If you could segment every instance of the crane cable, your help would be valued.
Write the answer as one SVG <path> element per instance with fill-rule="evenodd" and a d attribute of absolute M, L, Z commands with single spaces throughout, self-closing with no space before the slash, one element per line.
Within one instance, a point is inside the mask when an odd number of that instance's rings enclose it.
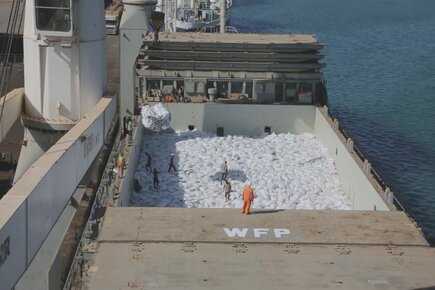
<path fill-rule="evenodd" d="M 7 39 L 6 43 L 3 43 L 2 47 L 1 52 L 3 52 L 3 57 L 0 61 L 2 65 L 0 77 L 0 97 L 3 97 L 3 101 L 1 110 L 0 115 L 0 125 L 3 119 L 3 115 L 6 101 L 6 94 L 9 88 L 9 83 L 12 70 L 14 62 L 11 63 L 8 70 L 7 65 L 8 65 L 12 47 L 15 37 L 20 34 L 21 26 L 23 21 L 24 13 L 25 2 L 23 3 L 24 0 L 13 0 L 8 22 L 6 33 Z M 21 17 L 19 17 L 20 8 L 21 6 Z M 18 29 L 16 32 L 17 23 L 18 21 Z"/>

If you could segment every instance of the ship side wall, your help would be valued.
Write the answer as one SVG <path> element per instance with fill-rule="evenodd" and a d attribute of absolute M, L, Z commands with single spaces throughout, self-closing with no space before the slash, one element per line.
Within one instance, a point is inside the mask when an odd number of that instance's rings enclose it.
<path fill-rule="evenodd" d="M 389 210 L 389 207 L 388 207 L 356 161 L 330 123 L 320 109 L 316 108 L 314 133 L 319 140 L 329 149 L 330 153 L 335 159 L 335 164 L 339 174 L 344 192 L 345 192 L 349 200 L 351 201 L 353 210 Z"/>
<path fill-rule="evenodd" d="M 61 286 L 61 269 L 60 258 L 64 253 L 59 252 L 60 244 L 68 229 L 77 210 L 75 202 L 72 202 L 67 205 L 37 253 L 23 275 L 15 286 L 14 290 L 41 289 L 59 289 Z M 82 199 L 85 190 L 84 186 L 76 190 L 71 199 L 78 202 Z"/>
<path fill-rule="evenodd" d="M 50 263 L 57 260 L 54 255 L 57 251 L 42 251 L 46 248 L 58 248 L 63 239 L 62 231 L 67 231 L 63 226 L 57 231 L 55 225 L 69 218 L 62 214 L 74 204 L 71 198 L 81 180 L 98 153 L 110 128 L 108 121 L 112 120 L 116 105 L 115 99 L 107 98 L 102 98 L 94 109 L 55 144 L 25 172 L 23 176 L 9 191 L 0 202 L 0 241 L 4 243 L 3 249 L 7 249 L 1 263 L 0 272 L 1 289 L 11 289 L 23 274 L 23 268 L 31 272 L 29 278 L 38 277 L 39 281 L 33 281 L 34 285 L 48 284 Z M 23 286 L 30 285 L 24 282 Z"/>
<path fill-rule="evenodd" d="M 314 130 L 315 107 L 310 105 L 287 106 L 277 105 L 235 104 L 193 104 L 171 103 L 166 105 L 172 117 L 172 129 L 177 130 L 187 130 L 189 125 L 193 125 L 198 130 L 212 133 L 216 133 L 218 127 L 222 127 L 225 135 L 246 135 L 257 136 L 265 132 L 265 127 L 271 127 L 271 132 L 278 133 L 292 133 L 296 134 L 307 133 L 312 133 Z"/>
<path fill-rule="evenodd" d="M 144 132 L 145 130 L 142 124 L 139 123 L 137 127 L 133 131 L 133 143 L 129 151 L 126 155 L 126 162 L 127 166 L 125 170 L 125 174 L 120 189 L 120 194 L 118 199 L 116 202 L 116 206 L 124 206 L 128 207 L 130 204 L 131 193 L 134 191 L 134 182 L 135 172 L 140 158 L 141 148 L 144 136 Z"/>

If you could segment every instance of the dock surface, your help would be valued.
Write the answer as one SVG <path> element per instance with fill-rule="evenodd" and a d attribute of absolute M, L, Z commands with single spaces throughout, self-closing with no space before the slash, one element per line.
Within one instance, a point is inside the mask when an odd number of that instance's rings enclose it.
<path fill-rule="evenodd" d="M 285 210 L 281 211 L 258 211 L 248 216 L 242 215 L 238 209 L 135 208 L 111 208 L 107 211 L 103 229 L 96 248 L 94 263 L 89 269 L 84 289 L 421 289 L 435 286 L 435 279 L 431 270 L 435 255 L 435 249 L 429 247 L 426 241 L 403 212 Z"/>

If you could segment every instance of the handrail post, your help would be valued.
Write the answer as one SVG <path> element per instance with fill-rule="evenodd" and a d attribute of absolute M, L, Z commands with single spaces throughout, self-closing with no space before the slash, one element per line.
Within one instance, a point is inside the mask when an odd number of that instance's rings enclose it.
<path fill-rule="evenodd" d="M 348 149 L 350 153 L 353 153 L 354 149 L 354 141 L 350 138 L 349 137 L 346 141 L 346 144 Z"/>
<path fill-rule="evenodd" d="M 324 112 L 327 117 L 328 115 L 328 107 L 325 105 L 322 107 Z"/>
<path fill-rule="evenodd" d="M 338 119 L 334 118 L 333 121 L 333 125 L 334 129 L 338 130 L 339 128 L 339 123 Z"/>
<path fill-rule="evenodd" d="M 392 191 L 391 190 L 388 194 L 388 196 L 387 200 L 388 204 L 391 204 L 389 205 L 393 204 L 394 199 L 394 195 Z"/>
<path fill-rule="evenodd" d="M 363 171 L 368 175 L 370 174 L 371 170 L 371 163 L 366 159 L 365 158 L 363 165 Z"/>
<path fill-rule="evenodd" d="M 387 201 L 389 196 L 389 195 L 391 191 L 389 187 L 386 187 L 385 191 L 384 192 L 384 197 Z"/>

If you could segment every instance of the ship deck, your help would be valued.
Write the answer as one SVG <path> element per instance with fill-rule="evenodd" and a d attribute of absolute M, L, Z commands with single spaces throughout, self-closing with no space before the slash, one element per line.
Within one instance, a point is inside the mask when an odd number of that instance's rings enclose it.
<path fill-rule="evenodd" d="M 316 35 L 282 34 L 278 34 L 270 35 L 250 33 L 248 34 L 221 34 L 217 35 L 212 33 L 177 33 L 163 32 L 159 34 L 159 40 L 166 42 L 177 42 L 184 43 L 184 47 L 190 41 L 199 41 L 205 43 L 243 43 L 249 45 L 253 43 L 262 44 L 270 44 L 271 42 L 277 44 L 314 44 L 318 45 Z M 150 36 L 148 39 L 152 41 Z"/>
<path fill-rule="evenodd" d="M 106 213 L 103 230 L 98 241 L 93 265 L 88 268 L 84 289 L 266 289 L 423 289 L 435 286 L 435 279 L 431 270 L 435 254 L 435 249 L 430 248 L 418 230 L 403 212 L 365 211 L 329 211 L 289 210 L 257 211 L 248 216 L 242 215 L 238 209 L 135 208 L 109 208 Z"/>

